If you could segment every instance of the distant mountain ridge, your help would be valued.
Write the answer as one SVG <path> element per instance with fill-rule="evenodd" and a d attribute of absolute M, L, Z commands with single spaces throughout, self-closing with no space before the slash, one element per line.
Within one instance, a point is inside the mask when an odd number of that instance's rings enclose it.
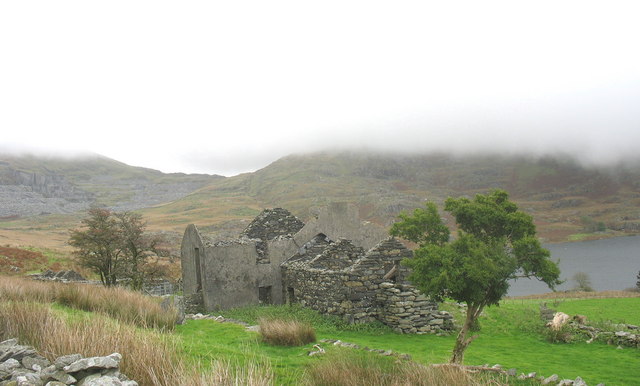
<path fill-rule="evenodd" d="M 0 237 L 5 243 L 15 239 L 28 244 L 55 231 L 58 246 L 67 239 L 67 232 L 90 205 L 106 206 L 118 210 L 139 210 L 148 221 L 150 230 L 171 233 L 176 243 L 187 224 L 195 223 L 202 230 L 217 238 L 235 237 L 263 208 L 284 207 L 305 221 L 310 219 L 317 208 L 336 201 L 347 202 L 357 205 L 361 218 L 386 226 L 392 223 L 400 212 L 422 206 L 427 199 L 440 204 L 449 196 L 471 196 L 497 188 L 506 189 L 519 206 L 534 217 L 539 235 L 547 241 L 559 241 L 640 233 L 640 167 L 636 164 L 623 164 L 606 168 L 585 167 L 571 159 L 558 157 L 534 158 L 493 155 L 478 155 L 459 157 L 443 154 L 410 155 L 352 152 L 323 152 L 284 157 L 257 171 L 232 177 L 203 175 L 165 174 L 154 170 L 134 167 L 100 156 L 69 159 L 0 156 L 0 221 Z M 46 213 L 70 214 L 65 217 L 39 216 Z"/>
<path fill-rule="evenodd" d="M 0 154 L 0 217 L 18 217 L 44 214 L 73 213 L 85 210 L 92 205 L 109 207 L 115 210 L 136 210 L 178 199 L 211 182 L 220 176 L 175 174 L 165 174 L 155 170 L 131 166 L 99 155 L 89 155 L 70 158 L 4 155 Z"/>
<path fill-rule="evenodd" d="M 233 224 L 239 219 L 248 220 L 265 207 L 285 207 L 304 220 L 312 216 L 313 208 L 335 201 L 345 201 L 358 205 L 362 218 L 387 226 L 395 220 L 399 212 L 422 206 L 425 200 L 431 200 L 441 204 L 448 196 L 471 196 L 497 188 L 506 189 L 522 208 L 534 216 L 541 235 L 547 240 L 562 241 L 573 235 L 580 237 L 607 236 L 612 234 L 580 235 L 584 233 L 593 233 L 593 224 L 603 223 L 609 232 L 636 233 L 640 231 L 640 169 L 636 164 L 604 168 L 588 168 L 569 158 L 534 158 L 492 155 L 480 155 L 457 157 L 445 154 L 409 155 L 344 152 L 335 153 L 325 152 L 284 157 L 255 172 L 218 180 L 192 194 L 170 204 L 144 211 L 152 216 L 158 216 L 166 221 L 170 215 L 175 224 L 190 221 L 208 227 L 213 231 L 222 224 L 227 228 L 242 227 L 244 223 Z"/>

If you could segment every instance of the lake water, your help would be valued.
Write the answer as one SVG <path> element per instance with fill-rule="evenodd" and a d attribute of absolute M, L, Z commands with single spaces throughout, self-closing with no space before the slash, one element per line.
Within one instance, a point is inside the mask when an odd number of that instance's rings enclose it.
<path fill-rule="evenodd" d="M 547 244 L 543 246 L 550 250 L 552 261 L 560 260 L 561 278 L 567 281 L 556 289 L 561 290 L 567 290 L 573 288 L 577 283 L 570 279 L 578 272 L 585 272 L 591 280 L 592 287 L 597 291 L 610 290 L 621 290 L 636 286 L 638 272 L 640 271 L 640 235 L 599 240 L 556 244 Z M 518 296 L 550 292 L 549 288 L 543 283 L 536 280 L 526 279 L 519 279 L 512 283 L 508 293 L 509 296 Z"/>

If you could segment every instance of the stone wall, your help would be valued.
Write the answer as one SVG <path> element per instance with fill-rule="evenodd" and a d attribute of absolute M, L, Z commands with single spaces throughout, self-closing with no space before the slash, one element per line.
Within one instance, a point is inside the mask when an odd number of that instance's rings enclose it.
<path fill-rule="evenodd" d="M 271 209 L 266 209 L 251 222 L 241 234 L 241 235 L 252 239 L 271 240 L 279 236 L 294 235 L 304 226 L 303 222 L 293 215 L 288 210 L 281 208 L 275 208 Z"/>
<path fill-rule="evenodd" d="M 290 237 L 280 236 L 265 242 L 265 248 L 270 252 L 268 261 L 261 260 L 256 244 L 262 240 L 243 238 L 231 241 L 205 245 L 202 252 L 198 251 L 200 264 L 200 286 L 199 290 L 194 250 L 198 244 L 182 244 L 183 267 L 184 293 L 188 297 L 200 292 L 202 300 L 202 309 L 209 311 L 262 303 L 275 304 L 280 304 L 284 302 L 282 295 L 282 283 L 280 265 L 285 259 L 293 255 L 299 249 Z M 184 237 L 189 240 L 193 235 Z"/>
<path fill-rule="evenodd" d="M 307 242 L 320 233 L 326 235 L 329 239 L 336 240 L 343 238 L 351 240 L 353 244 L 366 250 L 370 249 L 382 240 L 388 237 L 388 233 L 386 229 L 380 226 L 370 222 L 360 220 L 359 212 L 356 206 L 346 203 L 331 203 L 326 207 L 318 209 L 313 218 L 307 222 L 303 228 L 293 236 L 298 245 L 302 245 Z"/>
<path fill-rule="evenodd" d="M 453 329 L 452 316 L 445 312 L 438 311 L 436 303 L 430 301 L 416 289 L 406 282 L 407 269 L 399 264 L 402 259 L 411 257 L 412 253 L 396 240 L 391 238 L 380 243 L 358 259 L 351 255 L 355 249 L 346 239 L 330 243 L 322 253 L 313 258 L 307 257 L 300 253 L 290 260 L 284 263 L 282 268 L 285 294 L 288 303 L 299 303 L 322 313 L 336 315 L 352 323 L 365 323 L 378 320 L 403 333 L 434 333 Z M 352 262 L 351 266 L 345 266 L 344 262 Z M 319 262 L 323 263 L 324 268 L 319 268 Z M 309 250 L 318 252 L 311 246 Z"/>
<path fill-rule="evenodd" d="M 397 285 L 393 283 L 385 282 L 380 285 L 381 290 L 377 294 L 377 301 L 380 306 L 379 318 L 383 323 L 388 325 L 398 332 L 415 334 L 438 333 L 444 331 L 449 331 L 453 329 L 453 319 L 452 315 L 445 311 L 439 311 L 435 302 L 431 301 L 414 287 L 406 285 Z"/>
<path fill-rule="evenodd" d="M 348 295 L 348 289 L 344 285 L 345 277 L 343 273 L 324 269 L 309 269 L 299 266 L 283 267 L 283 277 L 286 302 L 290 304 L 297 303 L 305 307 L 309 307 L 322 313 L 327 314 L 342 316 L 346 313 L 344 302 Z"/>
<path fill-rule="evenodd" d="M 19 345 L 16 338 L 0 342 L 0 384 L 15 385 L 97 385 L 130 386 L 138 386 L 137 382 L 130 380 L 118 370 L 122 357 L 120 353 L 114 353 L 108 356 L 84 358 L 79 354 L 73 354 L 60 357 L 52 362 L 37 353 L 33 347 Z"/>
<path fill-rule="evenodd" d="M 191 224 L 185 230 L 181 245 L 181 264 L 183 288 L 184 294 L 189 295 L 202 292 L 203 280 L 202 272 L 204 271 L 205 241 L 204 241 L 195 225 Z"/>

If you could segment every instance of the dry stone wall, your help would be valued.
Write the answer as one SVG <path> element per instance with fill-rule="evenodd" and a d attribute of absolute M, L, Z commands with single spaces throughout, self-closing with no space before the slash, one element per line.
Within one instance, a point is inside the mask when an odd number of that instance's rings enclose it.
<path fill-rule="evenodd" d="M 279 236 L 292 235 L 298 232 L 304 226 L 303 222 L 293 215 L 288 210 L 281 208 L 275 208 L 271 209 L 266 209 L 252 221 L 242 233 L 241 236 L 245 236 L 252 239 L 271 240 Z"/>
<path fill-rule="evenodd" d="M 352 323 L 365 323 L 378 320 L 403 333 L 435 333 L 453 329 L 453 321 L 451 315 L 443 311 L 438 311 L 437 304 L 429 300 L 405 280 L 408 273 L 406 268 L 400 265 L 402 258 L 411 258 L 411 252 L 395 239 L 390 238 L 382 242 L 365 254 L 357 258 L 352 255 L 355 249 L 346 239 L 330 243 L 321 254 L 314 258 L 304 256 L 304 250 L 317 251 L 313 246 L 305 248 L 291 260 L 283 264 L 283 278 L 289 303 L 295 302 L 323 313 L 337 315 Z M 324 263 L 325 268 L 318 268 L 320 262 Z M 349 266 L 344 266 L 345 262 L 354 262 Z"/>
<path fill-rule="evenodd" d="M 397 285 L 393 283 L 386 282 L 380 284 L 381 291 L 377 293 L 377 301 L 381 308 L 380 319 L 383 323 L 393 327 L 397 332 L 417 334 L 438 333 L 451 330 L 453 329 L 453 319 L 452 315 L 445 311 L 439 311 L 436 303 L 430 300 L 423 294 L 413 287 L 406 285 Z"/>
<path fill-rule="evenodd" d="M 59 357 L 52 362 L 37 353 L 33 347 L 19 345 L 16 338 L 0 342 L 0 386 L 38 385 L 53 386 L 75 385 L 84 386 L 108 385 L 115 386 L 138 386 L 137 382 L 130 380 L 118 370 L 122 356 L 118 353 L 114 353 L 108 356 L 83 358 L 80 354 L 73 354 Z"/>

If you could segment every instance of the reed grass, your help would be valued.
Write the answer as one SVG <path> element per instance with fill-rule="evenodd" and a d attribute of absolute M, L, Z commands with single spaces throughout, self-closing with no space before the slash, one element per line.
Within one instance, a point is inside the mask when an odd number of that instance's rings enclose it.
<path fill-rule="evenodd" d="M 197 386 L 212 385 L 266 385 L 272 383 L 273 377 L 269 364 L 257 361 L 248 361 L 239 366 L 226 361 L 216 361 L 210 364 L 208 371 L 198 371 L 204 366 L 195 366 L 185 361 L 178 338 L 165 332 L 140 328 L 96 314 L 72 320 L 68 320 L 54 312 L 49 305 L 20 301 L 0 302 L 0 340 L 17 337 L 21 343 L 33 346 L 43 355 L 52 360 L 59 356 L 77 352 L 86 357 L 108 355 L 116 351 L 124 356 L 120 365 L 121 372 L 142 385 L 193 385 Z"/>
<path fill-rule="evenodd" d="M 45 282 L 13 277 L 1 277 L 0 282 L 0 301 L 27 301 L 41 303 L 50 303 L 55 302 L 73 308 L 85 311 L 100 312 L 121 321 L 135 324 L 141 327 L 155 328 L 173 330 L 177 319 L 176 310 L 171 307 L 164 310 L 156 300 L 140 293 L 117 287 L 111 288 L 88 284 Z"/>
<path fill-rule="evenodd" d="M 282 346 L 299 346 L 316 341 L 316 336 L 314 328 L 310 324 L 294 320 L 270 319 L 259 319 L 259 325 L 260 329 L 259 331 L 262 341 L 273 345 Z"/>
<path fill-rule="evenodd" d="M 343 350 L 334 352 L 310 366 L 305 373 L 304 384 L 312 386 L 345 386 L 368 385 L 393 386 L 427 386 L 485 385 L 490 384 L 498 385 L 507 384 L 506 380 L 501 380 L 499 375 L 493 375 L 485 376 L 469 373 L 459 366 L 426 366 L 414 362 L 400 361 L 370 353 L 358 353 Z"/>

